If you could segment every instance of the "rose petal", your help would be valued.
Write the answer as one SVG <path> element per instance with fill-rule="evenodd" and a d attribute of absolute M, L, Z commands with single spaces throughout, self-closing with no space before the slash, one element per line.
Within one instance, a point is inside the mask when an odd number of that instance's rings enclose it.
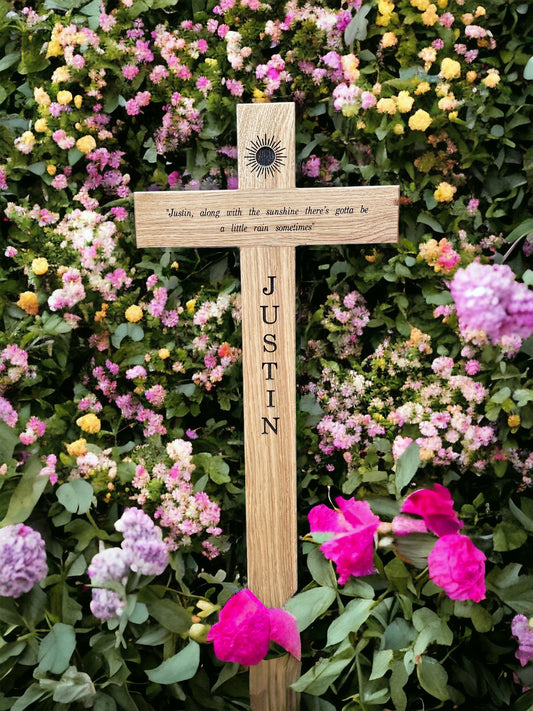
<path fill-rule="evenodd" d="M 301 642 L 295 617 L 285 610 L 278 608 L 268 610 L 270 625 L 270 639 L 280 645 L 290 653 L 299 661 L 301 658 Z"/>

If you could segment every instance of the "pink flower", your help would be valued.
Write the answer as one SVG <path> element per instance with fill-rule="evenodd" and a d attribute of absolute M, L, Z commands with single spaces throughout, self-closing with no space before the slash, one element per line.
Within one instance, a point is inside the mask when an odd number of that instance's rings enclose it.
<path fill-rule="evenodd" d="M 280 608 L 269 609 L 250 591 L 245 589 L 231 597 L 219 614 L 219 621 L 212 626 L 207 637 L 207 641 L 213 641 L 215 654 L 221 661 L 236 662 L 243 665 L 254 665 L 263 660 L 268 652 L 270 641 L 277 642 L 299 660 L 301 656 L 301 645 L 296 620 L 291 614 Z"/>
<path fill-rule="evenodd" d="M 519 647 L 515 654 L 516 657 L 524 667 L 533 657 L 533 629 L 528 619 L 523 614 L 517 614 L 513 619 L 511 625 L 511 630 L 514 637 L 518 639 L 519 643 Z"/>
<path fill-rule="evenodd" d="M 457 533 L 464 524 L 458 519 L 453 507 L 453 500 L 448 489 L 436 482 L 433 490 L 427 489 L 422 489 L 414 492 L 407 497 L 401 508 L 401 513 L 410 513 L 421 516 L 428 529 L 438 536 Z"/>
<path fill-rule="evenodd" d="M 352 497 L 349 501 L 339 496 L 336 500 L 339 510 L 332 510 L 322 504 L 314 507 L 308 514 L 311 532 L 328 533 L 335 534 L 332 538 L 321 545 L 320 549 L 326 557 L 336 563 L 339 584 L 344 585 L 351 575 L 358 576 L 364 576 L 374 572 L 373 559 L 373 544 L 374 536 L 380 523 L 379 518 L 373 514 L 367 502 L 357 501 Z"/>
<path fill-rule="evenodd" d="M 468 537 L 457 533 L 445 535 L 438 539 L 428 558 L 429 576 L 434 583 L 443 589 L 452 600 L 471 600 L 478 602 L 485 598 L 485 556 L 471 541 Z"/>

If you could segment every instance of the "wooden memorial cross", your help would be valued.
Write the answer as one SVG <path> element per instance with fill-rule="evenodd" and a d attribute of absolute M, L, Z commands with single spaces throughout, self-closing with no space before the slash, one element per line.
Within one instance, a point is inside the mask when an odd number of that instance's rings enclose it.
<path fill-rule="evenodd" d="M 235 191 L 191 191 L 141 192 L 134 195 L 137 246 L 144 247 L 239 247 L 241 267 L 247 557 L 249 587 L 267 607 L 280 607 L 296 592 L 297 584 L 296 411 L 295 353 L 295 247 L 301 245 L 384 243 L 397 241 L 399 193 L 398 186 L 295 188 L 295 130 L 294 103 L 238 105 L 237 109 L 239 189 Z M 289 655 L 263 662 L 250 670 L 250 688 L 253 711 L 293 711 L 299 708 L 298 696 L 288 687 L 299 675 L 299 664 Z"/>

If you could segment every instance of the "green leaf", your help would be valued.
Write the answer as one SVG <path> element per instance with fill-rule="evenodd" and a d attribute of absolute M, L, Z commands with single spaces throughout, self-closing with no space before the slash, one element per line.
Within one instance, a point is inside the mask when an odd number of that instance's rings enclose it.
<path fill-rule="evenodd" d="M 220 455 L 213 455 L 207 452 L 202 452 L 193 456 L 193 462 L 209 475 L 210 479 L 216 484 L 220 485 L 231 482 L 231 478 L 229 474 L 229 466 Z"/>
<path fill-rule="evenodd" d="M 446 671 L 439 662 L 432 658 L 423 655 L 417 665 L 417 675 L 420 683 L 423 689 L 436 698 L 442 701 L 449 699 L 449 693 L 447 688 L 448 676 Z"/>
<path fill-rule="evenodd" d="M 448 646 L 452 644 L 453 640 L 453 633 L 446 623 L 438 614 L 427 608 L 420 608 L 413 613 L 413 624 L 415 628 L 419 633 L 414 645 L 414 652 L 415 656 L 423 653 L 432 642 Z"/>
<path fill-rule="evenodd" d="M 5 462 L 11 458 L 15 448 L 20 442 L 19 438 L 15 430 L 3 422 L 0 422 L 0 450 L 2 454 L 2 461 Z"/>
<path fill-rule="evenodd" d="M 349 662 L 355 657 L 355 649 L 349 640 L 346 640 L 338 649 L 336 653 L 330 658 L 322 658 L 306 673 L 291 686 L 294 691 L 301 692 L 318 696 L 325 693 L 331 684 L 335 682 Z"/>
<path fill-rule="evenodd" d="M 415 475 L 420 464 L 420 446 L 414 442 L 412 442 L 396 461 L 396 491 L 398 496 L 400 496 L 402 491 L 411 481 Z"/>
<path fill-rule="evenodd" d="M 367 21 L 366 16 L 369 12 L 371 8 L 371 5 L 363 5 L 352 19 L 346 28 L 344 34 L 344 41 L 348 46 L 352 45 L 355 40 L 362 41 L 366 39 L 367 35 L 368 19 Z"/>
<path fill-rule="evenodd" d="M 185 648 L 165 661 L 157 667 L 146 671 L 146 673 L 150 681 L 161 684 L 171 684 L 192 678 L 197 671 L 200 659 L 200 648 L 198 644 L 191 640 Z"/>
<path fill-rule="evenodd" d="M 521 497 L 521 508 L 517 507 L 512 500 L 509 500 L 509 507 L 512 513 L 515 517 L 529 533 L 533 533 L 533 500 Z"/>
<path fill-rule="evenodd" d="M 118 349 L 124 338 L 129 337 L 133 342 L 138 342 L 144 339 L 144 329 L 139 324 L 131 323 L 121 323 L 116 328 L 111 338 L 111 341 L 114 347 Z"/>
<path fill-rule="evenodd" d="M 356 632 L 368 618 L 372 609 L 375 604 L 374 600 L 362 599 L 354 599 L 348 603 L 343 613 L 333 621 L 328 630 L 327 639 L 327 646 L 337 644 L 347 637 L 352 632 Z"/>
<path fill-rule="evenodd" d="M 90 483 L 82 479 L 76 479 L 61 485 L 58 489 L 56 493 L 58 501 L 71 513 L 77 513 L 82 514 L 87 513 L 91 505 L 94 492 Z"/>
<path fill-rule="evenodd" d="M 533 80 L 533 57 L 530 57 L 524 69 L 524 79 L 529 80 L 527 81 Z"/>
<path fill-rule="evenodd" d="M 533 616 L 533 575 L 519 575 L 521 566 L 517 564 L 510 564 L 503 569 L 494 567 L 486 577 L 486 583 L 487 589 L 493 592 L 506 604 L 518 613 L 523 614 L 529 617 Z"/>
<path fill-rule="evenodd" d="M 56 623 L 49 633 L 45 636 L 40 645 L 38 654 L 39 670 L 42 672 L 50 671 L 54 674 L 62 674 L 68 667 L 72 655 L 76 646 L 76 635 L 73 627 L 62 623 Z"/>
<path fill-rule="evenodd" d="M 83 706 L 87 708 L 93 705 L 91 702 L 94 698 L 96 693 L 92 680 L 87 673 L 78 671 L 75 666 L 71 666 L 64 673 L 55 688 L 53 695 L 53 700 L 59 703 L 68 704 L 72 704 L 77 701 L 82 702 Z"/>
<path fill-rule="evenodd" d="M 18 698 L 11 708 L 11 711 L 22 711 L 38 701 L 41 697 L 45 695 L 46 691 L 42 689 L 37 683 L 32 683 L 26 690 L 22 696 Z"/>
<path fill-rule="evenodd" d="M 20 51 L 17 51 L 4 55 L 0 61 L 0 72 L 10 67 L 14 64 L 19 61 L 20 55 Z"/>
<path fill-rule="evenodd" d="M 494 548 L 495 551 L 502 552 L 514 550 L 521 547 L 527 540 L 528 536 L 525 530 L 509 522 L 504 521 L 499 523 L 498 523 L 494 530 L 493 538 Z"/>
<path fill-rule="evenodd" d="M 315 548 L 307 555 L 307 565 L 312 576 L 319 586 L 328 587 L 336 589 L 337 585 L 335 574 L 333 570 L 331 562 L 327 559 L 325 557 L 319 548 Z"/>
<path fill-rule="evenodd" d="M 37 457 L 31 457 L 26 463 L 22 477 L 11 497 L 6 515 L 0 524 L 1 527 L 16 523 L 22 523 L 29 517 L 42 494 L 48 483 L 48 477 L 40 475 L 41 463 Z"/>
<path fill-rule="evenodd" d="M 169 599 L 154 599 L 146 603 L 149 614 L 167 630 L 175 634 L 181 635 L 187 633 L 192 623 L 192 614 L 180 605 Z"/>
<path fill-rule="evenodd" d="M 434 231 L 439 233 L 443 233 L 444 229 L 438 220 L 432 216 L 422 211 L 417 218 L 417 222 L 424 224 L 430 227 Z"/>
<path fill-rule="evenodd" d="M 336 597 L 336 591 L 330 587 L 317 587 L 300 593 L 290 598 L 283 607 L 296 618 L 299 632 L 303 631 L 321 615 L 326 612 Z"/>

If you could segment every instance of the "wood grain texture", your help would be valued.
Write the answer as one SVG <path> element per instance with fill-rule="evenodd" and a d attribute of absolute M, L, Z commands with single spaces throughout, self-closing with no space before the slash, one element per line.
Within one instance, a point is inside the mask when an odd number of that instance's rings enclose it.
<path fill-rule="evenodd" d="M 393 242 L 397 241 L 399 192 L 398 186 L 375 186 L 361 187 L 270 189 L 266 181 L 260 191 L 240 188 L 236 191 L 183 191 L 152 193 L 136 193 L 134 197 L 138 245 L 144 247 L 184 247 L 193 245 L 206 247 L 285 246 Z M 279 174 L 275 178 L 279 183 Z"/>
<path fill-rule="evenodd" d="M 261 246 L 255 240 L 240 243 L 243 344 L 243 362 L 247 562 L 248 585 L 267 607 L 280 607 L 296 592 L 297 583 L 296 414 L 295 349 L 295 250 L 293 246 Z M 262 210 L 263 201 L 273 191 L 280 190 L 284 196 L 295 184 L 295 129 L 293 104 L 239 105 L 237 111 L 239 196 L 246 190 L 244 204 L 251 200 Z M 250 669 L 251 711 L 298 711 L 300 697 L 290 689 L 290 684 L 299 677 L 300 664 L 287 655 L 279 659 L 265 661 Z M 256 146 L 259 138 L 259 147 L 264 144 L 279 145 L 286 157 L 280 168 L 262 176 L 250 164 L 250 145 Z M 227 203 L 232 200 L 234 194 L 227 194 Z"/>

